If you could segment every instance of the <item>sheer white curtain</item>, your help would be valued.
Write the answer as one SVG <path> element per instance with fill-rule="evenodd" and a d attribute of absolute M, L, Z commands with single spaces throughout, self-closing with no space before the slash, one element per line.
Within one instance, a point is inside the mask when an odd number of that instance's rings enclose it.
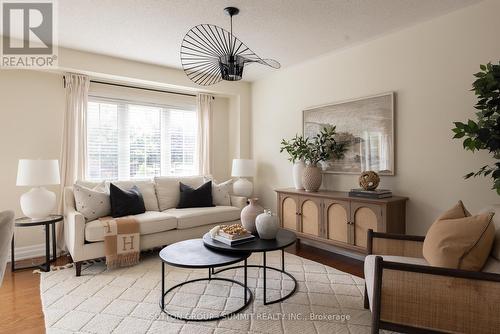
<path fill-rule="evenodd" d="M 62 148 L 60 161 L 61 167 L 61 174 L 59 212 L 63 212 L 63 191 L 65 186 L 72 186 L 77 179 L 83 179 L 85 174 L 86 140 L 86 115 L 90 80 L 88 76 L 78 74 L 70 73 L 65 75 L 66 103 L 66 108 L 64 116 L 64 125 L 62 143 Z M 64 240 L 62 230 L 62 224 L 58 224 L 61 226 L 58 236 L 57 242 L 60 249 L 64 249 Z"/>
<path fill-rule="evenodd" d="M 212 135 L 212 124 L 213 102 L 214 98 L 212 95 L 204 94 L 198 94 L 197 97 L 198 119 L 198 148 L 199 170 L 200 174 L 209 176 L 212 175 L 213 169 Z"/>

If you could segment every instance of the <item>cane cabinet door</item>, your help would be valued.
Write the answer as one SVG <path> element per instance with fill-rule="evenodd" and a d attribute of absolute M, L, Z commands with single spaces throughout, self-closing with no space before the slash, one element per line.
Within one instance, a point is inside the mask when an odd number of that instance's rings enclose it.
<path fill-rule="evenodd" d="M 321 222 L 321 206 L 322 202 L 321 199 L 313 197 L 300 197 L 299 200 L 300 203 L 299 218 L 301 230 L 302 233 L 308 234 L 316 236 L 320 236 L 322 231 L 320 226 Z"/>
<path fill-rule="evenodd" d="M 324 199 L 324 215 L 325 237 L 332 240 L 345 243 L 349 243 L 349 233 L 350 211 L 350 203 L 347 201 Z"/>
<path fill-rule="evenodd" d="M 381 230 L 382 222 L 382 208 L 381 206 L 369 203 L 362 203 L 351 201 L 351 243 L 362 248 L 366 248 L 367 244 L 367 231 L 371 229 L 376 232 Z"/>
<path fill-rule="evenodd" d="M 292 230 L 297 231 L 298 221 L 297 216 L 298 218 L 299 206 L 298 208 L 299 200 L 298 196 L 291 195 L 285 194 L 280 194 L 280 220 L 283 228 Z"/>

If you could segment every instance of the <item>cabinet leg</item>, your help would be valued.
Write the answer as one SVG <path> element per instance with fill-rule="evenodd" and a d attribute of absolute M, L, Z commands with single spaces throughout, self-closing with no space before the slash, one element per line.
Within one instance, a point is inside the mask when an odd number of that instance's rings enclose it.
<path fill-rule="evenodd" d="M 80 261 L 76 262 L 74 262 L 75 269 L 76 275 L 77 277 L 81 276 L 81 272 L 82 262 Z"/>

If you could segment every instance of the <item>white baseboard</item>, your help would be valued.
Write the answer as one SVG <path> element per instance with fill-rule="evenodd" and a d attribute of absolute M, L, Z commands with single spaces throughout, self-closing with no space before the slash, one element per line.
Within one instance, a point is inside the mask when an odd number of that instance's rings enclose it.
<path fill-rule="evenodd" d="M 34 258 L 38 257 L 45 256 L 45 244 L 43 243 L 44 244 L 31 245 L 29 246 L 15 247 L 15 261 Z M 11 252 L 9 248 L 8 257 L 8 262 L 12 261 L 11 260 Z"/>

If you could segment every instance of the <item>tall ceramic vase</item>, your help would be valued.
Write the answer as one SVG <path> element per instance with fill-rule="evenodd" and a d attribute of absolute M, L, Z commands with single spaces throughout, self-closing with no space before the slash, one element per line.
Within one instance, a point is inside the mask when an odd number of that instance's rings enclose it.
<path fill-rule="evenodd" d="M 302 179 L 303 172 L 305 168 L 305 164 L 303 160 L 299 160 L 294 163 L 293 168 L 293 179 L 295 188 L 299 190 L 303 190 L 304 188 L 303 184 Z"/>
<path fill-rule="evenodd" d="M 249 199 L 249 204 L 241 210 L 241 222 L 244 228 L 253 234 L 257 233 L 255 222 L 256 217 L 260 214 L 264 212 L 264 208 L 257 203 L 259 199 L 255 198 L 251 198 L 253 199 Z"/>
<path fill-rule="evenodd" d="M 311 166 L 309 165 L 305 167 L 302 178 L 303 184 L 304 187 L 307 192 L 317 192 L 319 189 L 322 183 L 322 175 L 321 170 L 320 168 L 316 166 Z"/>

